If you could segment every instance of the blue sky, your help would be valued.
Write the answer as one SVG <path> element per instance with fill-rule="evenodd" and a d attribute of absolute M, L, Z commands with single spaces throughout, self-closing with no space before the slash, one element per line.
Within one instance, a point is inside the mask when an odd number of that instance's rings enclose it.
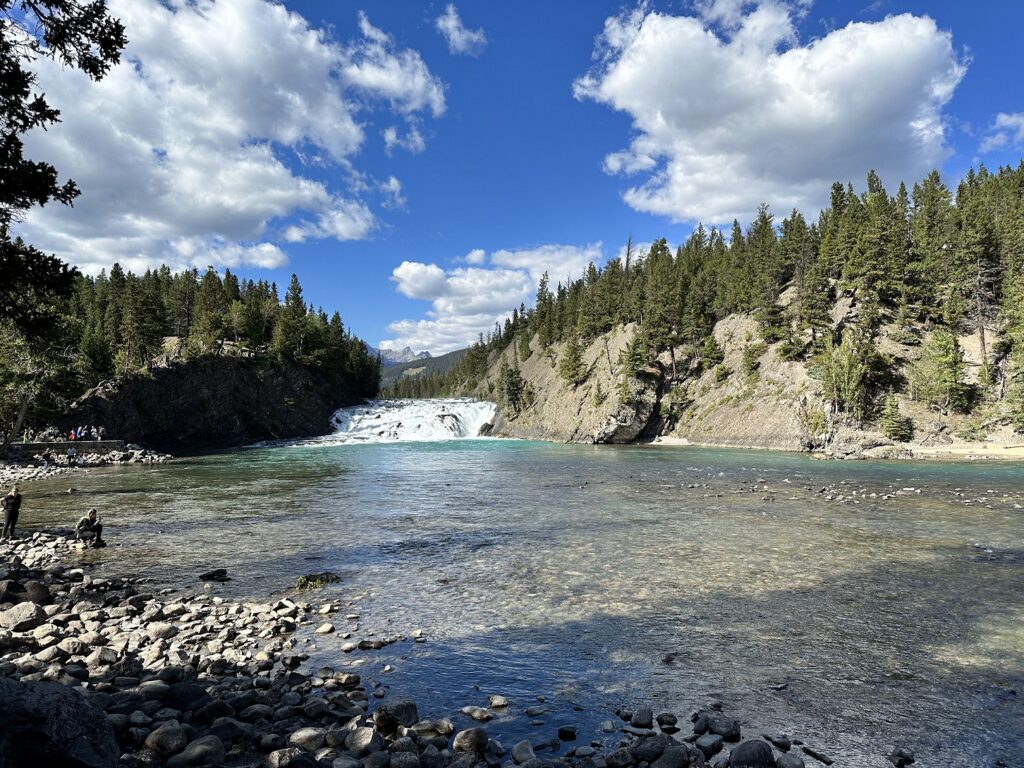
<path fill-rule="evenodd" d="M 79 181 L 84 193 L 73 211 L 51 206 L 30 216 L 23 226 L 31 240 L 94 273 L 116 260 L 138 270 L 157 263 L 229 266 L 242 275 L 285 282 L 296 271 L 311 302 L 342 313 L 347 324 L 366 341 L 443 352 L 465 344 L 522 300 L 529 304 L 542 270 L 557 280 L 618 253 L 625 241 L 684 240 L 697 218 L 722 225 L 768 201 L 781 219 L 794 204 L 815 215 L 833 179 L 860 181 L 873 166 L 894 189 L 901 176 L 912 182 L 936 164 L 953 183 L 973 163 L 1018 163 L 1024 150 L 1024 54 L 1019 43 L 1024 4 L 817 0 L 654 2 L 640 6 L 609 2 L 423 3 L 286 2 L 284 7 L 261 0 L 204 0 L 200 3 L 113 0 L 110 5 L 128 26 L 127 62 L 99 85 L 42 62 L 40 80 L 65 122 L 29 142 L 29 150 Z"/>

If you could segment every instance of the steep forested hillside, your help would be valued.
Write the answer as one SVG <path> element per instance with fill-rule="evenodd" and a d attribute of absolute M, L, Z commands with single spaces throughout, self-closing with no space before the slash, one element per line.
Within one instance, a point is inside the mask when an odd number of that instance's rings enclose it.
<path fill-rule="evenodd" d="M 634 378 L 661 355 L 667 358 L 663 386 L 668 389 L 696 375 L 753 375 L 769 347 L 774 360 L 796 363 L 821 387 L 830 425 L 860 425 L 886 417 L 886 430 L 897 436 L 912 428 L 901 414 L 901 402 L 940 412 L 976 415 L 979 429 L 998 421 L 1024 431 L 1024 162 L 1016 168 L 971 171 L 953 193 L 935 171 L 908 190 L 903 184 L 893 196 L 871 172 L 863 194 L 837 182 L 831 190 L 831 205 L 812 222 L 795 209 L 779 222 L 765 205 L 746 229 L 735 221 L 729 232 L 700 226 L 674 251 L 661 239 L 641 253 L 627 246 L 625 258 L 612 260 L 568 285 L 541 282 L 535 308 L 519 310 L 469 351 L 437 390 L 470 392 L 482 382 L 510 416 L 531 407 L 519 367 L 532 356 L 545 355 L 558 370 L 563 388 L 583 386 L 593 372 L 582 353 L 599 337 L 631 323 L 636 327 L 629 343 L 614 362 L 616 386 L 627 389 Z M 742 360 L 732 367 L 723 364 L 724 345 L 711 331 L 730 316 L 745 317 Z M 685 419 L 686 406 L 679 404 L 676 415 Z M 978 370 L 968 373 L 969 356 Z"/>
<path fill-rule="evenodd" d="M 271 365 L 298 366 L 312 375 L 325 392 L 336 391 L 340 402 L 377 394 L 381 372 L 377 357 L 369 353 L 365 344 L 346 330 L 337 311 L 333 316 L 305 304 L 298 279 L 293 275 L 282 303 L 275 284 L 239 279 L 227 269 L 222 276 L 211 268 L 201 276 L 196 268 L 174 274 L 166 267 L 136 275 L 115 264 L 110 271 L 93 278 L 68 272 L 69 286 L 60 300 L 24 296 L 25 309 L 33 310 L 30 319 L 42 318 L 35 329 L 25 324 L 7 323 L 0 325 L 0 437 L 16 434 L 25 425 L 42 425 L 60 417 L 74 398 L 104 380 L 152 377 L 154 369 L 214 357 L 238 357 Z M 159 409 L 156 399 L 149 404 Z"/>

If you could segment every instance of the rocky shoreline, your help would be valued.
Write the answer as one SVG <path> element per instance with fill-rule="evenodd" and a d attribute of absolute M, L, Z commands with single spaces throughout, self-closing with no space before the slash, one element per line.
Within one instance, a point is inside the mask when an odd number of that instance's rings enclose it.
<path fill-rule="evenodd" d="M 0 462 L 0 487 L 32 480 L 37 480 L 102 466 L 125 464 L 148 464 L 163 463 L 175 457 L 136 446 L 131 446 L 121 450 L 116 450 L 105 453 L 87 454 L 79 455 L 73 462 L 65 456 L 56 456 L 52 461 L 44 462 L 41 455 L 22 461 L 10 461 Z"/>
<path fill-rule="evenodd" d="M 0 690 L 5 713 L 0 720 L 0 764 L 6 766 L 73 765 L 91 768 L 150 766 L 267 766 L 274 768 L 493 768 L 573 766 L 577 768 L 795 768 L 833 763 L 824 752 L 782 734 L 743 739 L 740 721 L 723 714 L 717 701 L 692 714 L 686 729 L 674 713 L 618 709 L 591 738 L 566 723 L 540 741 L 523 740 L 506 750 L 481 724 L 518 703 L 492 694 L 489 707 L 467 706 L 451 717 L 424 721 L 412 700 L 383 701 L 387 693 L 350 672 L 330 668 L 304 669 L 301 635 L 340 632 L 343 621 L 357 619 L 338 601 L 308 602 L 300 597 L 246 603 L 211 595 L 197 582 L 195 590 L 151 589 L 143 579 L 107 579 L 92 575 L 93 565 L 66 562 L 75 545 L 67 534 L 36 532 L 9 545 L 0 545 Z M 379 648 L 392 643 L 427 641 L 416 632 L 384 638 L 367 637 L 341 646 L 344 653 Z M 897 748 L 888 757 L 895 766 L 911 765 L 913 753 Z"/>

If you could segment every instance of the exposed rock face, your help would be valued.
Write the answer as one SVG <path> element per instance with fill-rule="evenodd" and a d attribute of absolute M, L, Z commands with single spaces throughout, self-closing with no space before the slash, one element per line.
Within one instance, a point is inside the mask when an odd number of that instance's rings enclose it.
<path fill-rule="evenodd" d="M 0 677 L 0 699 L 3 703 L 3 715 L 0 719 L 0 764 L 8 768 L 37 768 L 41 766 L 65 766 L 69 768 L 114 768 L 118 764 L 120 753 L 111 725 L 103 713 L 66 686 L 49 682 L 23 683 Z"/>
<path fill-rule="evenodd" d="M 501 410 L 496 417 L 490 435 L 584 443 L 630 443 L 641 437 L 656 415 L 663 374 L 658 366 L 651 366 L 637 377 L 626 380 L 627 393 L 623 389 L 618 360 L 637 329 L 631 324 L 600 337 L 584 350 L 583 360 L 590 372 L 586 381 L 575 387 L 560 378 L 558 363 L 564 345 L 557 344 L 547 351 L 535 351 L 525 360 L 518 363 L 523 377 L 535 395 L 533 403 L 518 415 Z M 472 394 L 483 399 L 494 399 L 493 391 L 500 367 L 500 359 L 495 359 L 486 379 Z M 509 348 L 503 353 L 508 362 L 512 361 L 513 349 Z M 534 338 L 534 351 L 538 347 Z"/>
<path fill-rule="evenodd" d="M 624 377 L 618 358 L 637 330 L 631 324 L 596 339 L 582 354 L 590 375 L 576 388 L 561 379 L 558 368 L 562 344 L 518 362 L 522 376 L 534 393 L 534 403 L 516 415 L 501 409 L 490 433 L 500 436 L 588 443 L 633 443 L 666 435 L 695 444 L 798 450 L 812 446 L 819 437 L 808 433 L 809 416 L 820 410 L 820 384 L 809 377 L 803 363 L 780 361 L 772 348 L 764 351 L 757 361 L 757 376 L 743 373 L 744 351 L 760 340 L 758 324 L 747 316 L 734 315 L 718 323 L 713 334 L 725 352 L 724 369 L 730 372 L 722 379 L 714 366 L 704 370 L 695 366 L 683 347 L 665 354 L 632 377 Z M 501 361 L 493 360 L 487 379 L 472 393 L 476 397 L 493 399 Z M 503 353 L 507 363 L 512 364 L 512 348 Z"/>
<path fill-rule="evenodd" d="M 61 425 L 102 424 L 110 436 L 175 453 L 237 446 L 260 441 L 323 434 L 329 430 L 329 418 L 337 408 L 359 402 L 360 398 L 299 365 L 225 356 L 202 358 L 155 368 L 150 375 L 139 374 L 104 383 L 89 391 L 75 403 Z"/>

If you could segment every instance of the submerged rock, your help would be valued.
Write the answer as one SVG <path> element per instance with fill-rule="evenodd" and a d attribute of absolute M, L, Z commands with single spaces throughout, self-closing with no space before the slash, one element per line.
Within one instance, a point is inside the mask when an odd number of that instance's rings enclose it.
<path fill-rule="evenodd" d="M 775 759 L 773 750 L 766 742 L 759 740 L 748 740 L 733 748 L 729 757 L 729 768 L 775 768 Z"/>

